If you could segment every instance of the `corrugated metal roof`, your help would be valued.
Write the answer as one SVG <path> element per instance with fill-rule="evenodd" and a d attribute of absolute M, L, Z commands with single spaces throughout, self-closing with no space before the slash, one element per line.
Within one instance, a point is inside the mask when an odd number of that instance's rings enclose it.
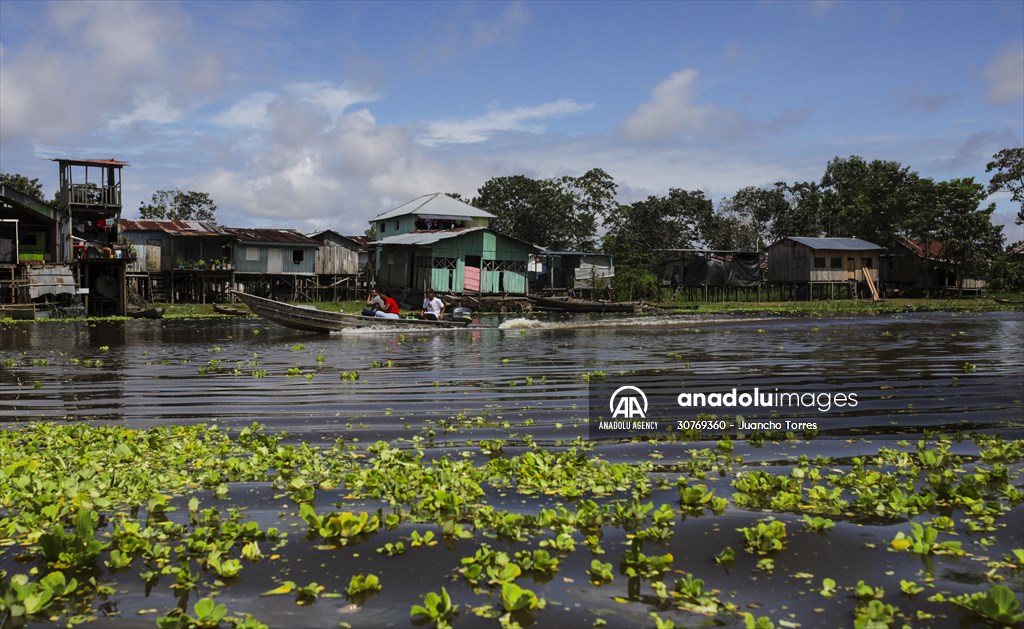
<path fill-rule="evenodd" d="M 415 199 L 379 215 L 373 219 L 374 221 L 385 220 L 411 214 L 422 216 L 436 216 L 466 218 L 494 218 L 493 214 L 480 209 L 442 193 L 432 193 Z"/>
<path fill-rule="evenodd" d="M 474 228 L 467 228 L 448 230 L 417 231 L 399 235 L 384 238 L 377 241 L 378 244 L 387 245 L 408 245 L 412 246 L 427 245 L 435 243 L 439 241 L 465 235 L 476 231 L 487 230 L 483 227 L 478 227 Z"/>
<path fill-rule="evenodd" d="M 371 247 L 371 240 L 364 235 L 350 235 L 345 237 L 353 241 L 359 245 L 361 251 L 368 251 Z"/>
<path fill-rule="evenodd" d="M 201 221 L 165 220 L 121 220 L 120 225 L 121 231 L 160 231 L 174 236 L 197 237 L 225 236 L 234 238 L 241 242 L 290 244 L 318 246 L 318 242 L 293 229 L 263 228 L 235 228 L 219 226 L 214 223 Z"/>
<path fill-rule="evenodd" d="M 911 251 L 920 257 L 932 259 L 942 259 L 944 256 L 944 245 L 941 241 L 933 240 L 928 241 L 927 256 L 924 242 L 919 240 L 905 239 L 901 243 Z"/>
<path fill-rule="evenodd" d="M 579 256 L 604 256 L 611 257 L 610 254 L 606 254 L 593 252 L 567 251 L 552 251 L 541 248 L 540 254 L 547 255 L 560 255 L 564 256 L 568 255 Z"/>
<path fill-rule="evenodd" d="M 122 166 L 129 165 L 129 163 L 111 159 L 104 160 L 102 159 L 74 159 L 54 158 L 50 160 L 75 165 L 87 165 L 106 166 Z"/>
<path fill-rule="evenodd" d="M 347 241 L 347 245 L 357 249 L 362 247 L 361 243 L 348 236 L 345 236 L 331 229 L 327 229 L 311 233 L 305 235 L 321 244 L 332 239 L 328 237 L 333 235 L 333 240 L 336 242 L 342 243 Z"/>
<path fill-rule="evenodd" d="M 788 240 L 802 244 L 816 250 L 881 250 L 883 247 L 867 241 L 857 238 L 824 238 L 802 237 L 785 237 L 781 240 Z"/>
<path fill-rule="evenodd" d="M 140 220 L 136 221 L 123 219 L 120 222 L 120 231 L 157 231 L 177 236 L 222 236 L 226 235 L 225 229 L 211 222 L 174 220 Z"/>
<path fill-rule="evenodd" d="M 318 246 L 318 242 L 293 229 L 255 228 L 236 228 L 224 227 L 225 232 L 236 237 L 241 242 L 287 244 Z"/>

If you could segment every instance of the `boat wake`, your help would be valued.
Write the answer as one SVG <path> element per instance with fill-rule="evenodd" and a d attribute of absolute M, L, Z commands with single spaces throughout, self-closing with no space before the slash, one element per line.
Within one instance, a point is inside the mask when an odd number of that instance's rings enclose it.
<path fill-rule="evenodd" d="M 521 317 L 508 320 L 500 324 L 497 328 L 505 330 L 550 329 L 594 329 L 636 327 L 674 326 L 684 326 L 700 324 L 761 321 L 768 318 L 733 317 L 729 318 L 710 316 L 681 315 L 673 316 L 660 316 L 622 317 L 595 320 L 549 321 Z"/>

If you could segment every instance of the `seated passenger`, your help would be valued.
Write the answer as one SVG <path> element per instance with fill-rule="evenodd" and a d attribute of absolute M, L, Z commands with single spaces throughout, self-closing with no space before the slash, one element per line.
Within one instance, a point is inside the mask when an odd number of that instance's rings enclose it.
<path fill-rule="evenodd" d="M 376 288 L 372 288 L 369 293 L 365 303 L 366 307 L 361 313 L 365 316 L 375 316 L 376 312 L 383 309 L 385 304 Z"/>
<path fill-rule="evenodd" d="M 425 296 L 421 310 L 419 314 L 419 319 L 436 320 L 440 320 L 444 314 L 445 308 L 445 304 L 437 297 L 432 289 L 428 289 Z"/>
<path fill-rule="evenodd" d="M 375 312 L 375 317 L 394 319 L 398 319 L 400 315 L 398 303 L 388 290 L 383 291 L 384 299 L 384 308 Z"/>

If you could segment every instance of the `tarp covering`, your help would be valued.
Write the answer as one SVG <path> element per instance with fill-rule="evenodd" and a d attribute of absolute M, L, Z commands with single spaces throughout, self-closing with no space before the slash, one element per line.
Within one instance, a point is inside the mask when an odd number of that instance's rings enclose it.
<path fill-rule="evenodd" d="M 75 295 L 77 288 L 70 266 L 65 265 L 41 266 L 40 267 L 30 266 L 26 267 L 29 282 L 28 289 L 30 298 L 35 299 L 44 295 L 57 295 L 64 294 Z"/>
<path fill-rule="evenodd" d="M 738 253 L 730 255 L 706 257 L 701 255 L 690 257 L 684 266 L 682 278 L 675 278 L 678 283 L 687 286 L 728 286 L 749 287 L 756 286 L 759 282 L 762 265 L 762 255 L 757 253 Z"/>

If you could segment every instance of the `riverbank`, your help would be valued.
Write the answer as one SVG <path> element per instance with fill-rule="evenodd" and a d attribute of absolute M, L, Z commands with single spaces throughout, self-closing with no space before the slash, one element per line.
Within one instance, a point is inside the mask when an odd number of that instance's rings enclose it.
<path fill-rule="evenodd" d="M 990 297 L 951 299 L 896 299 L 880 301 L 852 300 L 766 302 L 712 302 L 708 303 L 674 302 L 662 303 L 657 306 L 671 311 L 734 314 L 746 314 L 806 316 L 827 316 L 833 314 L 881 314 L 915 312 L 940 312 L 1007 311 L 1024 309 L 1024 295 L 1008 295 L 999 299 L 1009 299 L 1015 303 L 1001 303 Z"/>
<path fill-rule="evenodd" d="M 861 300 L 759 302 L 738 301 L 724 302 L 664 302 L 647 304 L 651 307 L 645 314 L 708 314 L 750 316 L 816 316 L 891 314 L 915 312 L 975 312 L 1024 310 L 1024 294 L 1000 294 L 995 297 L 1009 299 L 1011 303 L 998 302 L 991 296 L 956 299 L 895 299 L 876 302 Z M 150 306 L 164 308 L 164 319 L 218 319 L 237 316 L 218 313 L 211 304 L 177 303 L 155 303 Z M 365 307 L 362 300 L 341 301 L 300 302 L 321 310 L 335 312 L 358 313 Z M 37 319 L 36 322 L 81 321 L 109 321 L 124 320 L 130 317 L 91 317 L 86 319 Z M 0 316 L 0 324 L 15 323 L 15 319 Z M 521 317 L 535 317 L 537 313 L 516 313 Z"/>

